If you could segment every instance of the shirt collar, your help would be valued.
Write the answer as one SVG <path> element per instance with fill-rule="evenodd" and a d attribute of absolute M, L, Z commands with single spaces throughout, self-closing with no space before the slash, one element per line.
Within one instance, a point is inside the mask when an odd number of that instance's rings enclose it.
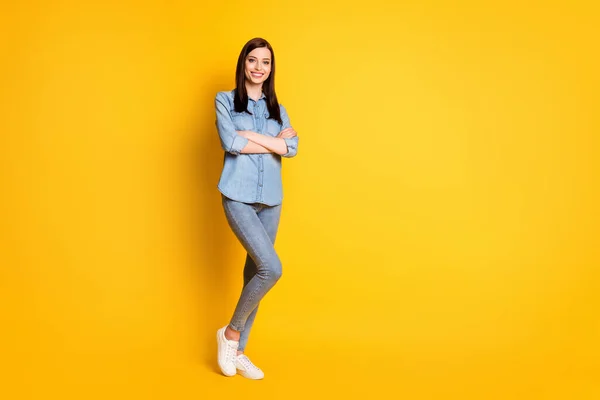
<path fill-rule="evenodd" d="M 261 96 L 258 100 L 266 99 L 266 97 L 264 93 L 265 92 L 261 93 Z M 248 99 L 254 101 L 254 100 L 248 97 Z"/>
<path fill-rule="evenodd" d="M 259 100 L 267 98 L 266 97 L 264 93 L 265 92 L 261 92 L 261 98 L 260 96 Z M 231 91 L 233 96 L 235 96 L 235 89 L 234 89 Z M 249 100 L 254 100 L 252 99 L 251 99 L 248 97 Z"/>

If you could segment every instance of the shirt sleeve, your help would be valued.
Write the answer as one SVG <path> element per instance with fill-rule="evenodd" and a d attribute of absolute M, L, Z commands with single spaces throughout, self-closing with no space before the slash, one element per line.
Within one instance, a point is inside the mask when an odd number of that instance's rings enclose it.
<path fill-rule="evenodd" d="M 244 147 L 245 147 L 249 140 L 237 134 L 231 115 L 229 104 L 223 93 L 219 92 L 216 96 L 215 100 L 216 118 L 216 125 L 220 140 L 221 146 L 223 150 L 232 154 L 236 155 L 240 154 Z"/>
<path fill-rule="evenodd" d="M 291 138 L 283 138 L 287 146 L 287 152 L 281 156 L 289 158 L 296 156 L 298 148 L 298 144 L 299 140 L 298 136 Z M 280 113 L 282 121 L 282 129 L 285 129 L 291 127 L 290 119 L 284 106 L 280 104 Z"/>

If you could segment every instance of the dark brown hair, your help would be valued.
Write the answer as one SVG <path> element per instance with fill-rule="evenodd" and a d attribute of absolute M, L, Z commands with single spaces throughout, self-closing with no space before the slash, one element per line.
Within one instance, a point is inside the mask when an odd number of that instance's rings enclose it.
<path fill-rule="evenodd" d="M 279 105 L 275 91 L 275 56 L 272 47 L 265 39 L 259 38 L 253 38 L 245 44 L 240 53 L 237 64 L 236 71 L 236 86 L 234 98 L 234 109 L 238 112 L 247 112 L 248 98 L 245 82 L 246 81 L 245 72 L 245 64 L 246 58 L 250 52 L 257 48 L 265 47 L 271 51 L 271 71 L 268 78 L 263 83 L 262 90 L 265 95 L 270 118 L 282 123 Z"/>

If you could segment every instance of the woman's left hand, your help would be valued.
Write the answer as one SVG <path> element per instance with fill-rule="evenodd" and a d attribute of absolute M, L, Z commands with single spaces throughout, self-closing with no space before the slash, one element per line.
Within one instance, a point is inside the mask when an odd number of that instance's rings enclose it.
<path fill-rule="evenodd" d="M 291 127 L 283 130 L 277 135 L 277 137 L 282 138 L 292 138 L 296 136 L 297 136 L 297 132 Z"/>

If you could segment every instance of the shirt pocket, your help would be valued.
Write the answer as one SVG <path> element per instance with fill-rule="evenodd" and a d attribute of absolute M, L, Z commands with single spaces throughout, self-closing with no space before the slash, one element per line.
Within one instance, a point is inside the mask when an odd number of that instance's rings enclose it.
<path fill-rule="evenodd" d="M 277 136 L 282 129 L 281 128 L 282 126 L 276 120 L 272 119 L 267 119 L 266 122 L 266 127 L 265 131 L 269 136 L 273 136 L 273 137 Z"/>
<path fill-rule="evenodd" d="M 254 123 L 252 115 L 245 112 L 237 112 L 232 110 L 231 115 L 232 119 L 235 129 L 239 131 L 246 130 L 254 130 Z"/>

